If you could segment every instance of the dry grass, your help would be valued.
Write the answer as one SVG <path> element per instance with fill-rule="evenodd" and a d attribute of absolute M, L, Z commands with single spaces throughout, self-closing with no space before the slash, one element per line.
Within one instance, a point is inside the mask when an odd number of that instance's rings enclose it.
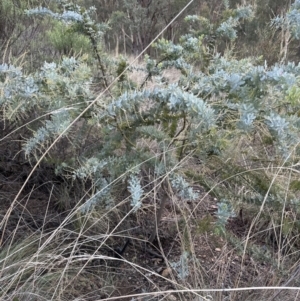
<path fill-rule="evenodd" d="M 279 241 L 283 230 L 285 214 L 290 214 L 291 221 L 295 223 L 297 216 L 291 211 L 278 212 L 279 220 L 274 218 L 273 212 L 265 212 L 252 224 L 253 217 L 258 208 L 250 204 L 243 208 L 244 215 L 229 219 L 226 237 L 215 234 L 215 228 L 217 220 L 216 213 L 218 199 L 212 196 L 215 189 L 234 191 L 237 197 L 236 204 L 237 213 L 242 202 L 237 200 L 248 193 L 246 182 L 233 185 L 222 173 L 224 162 L 243 168 L 229 176 L 234 179 L 240 175 L 258 171 L 271 180 L 272 184 L 287 192 L 287 184 L 298 177 L 294 169 L 274 164 L 265 165 L 262 160 L 249 160 L 249 152 L 253 158 L 258 158 L 263 151 L 266 155 L 265 160 L 270 160 L 272 149 L 262 148 L 261 136 L 250 139 L 238 140 L 218 159 L 213 157 L 204 165 L 191 158 L 184 160 L 183 170 L 193 171 L 195 184 L 195 189 L 200 193 L 197 202 L 185 202 L 170 192 L 158 229 L 158 238 L 152 246 L 147 243 L 155 224 L 156 215 L 161 201 L 156 192 L 155 179 L 145 184 L 147 193 L 144 199 L 142 208 L 135 214 L 130 211 L 129 198 L 121 192 L 115 194 L 115 207 L 108 209 L 100 208 L 83 215 L 79 206 L 69 206 L 69 211 L 61 212 L 54 206 L 53 196 L 46 191 L 36 188 L 21 195 L 20 200 L 13 203 L 5 234 L 0 234 L 8 239 L 3 241 L 0 256 L 0 300 L 28 301 L 33 300 L 160 300 L 220 301 L 257 300 L 273 301 L 280 300 L 287 301 L 299 299 L 299 251 L 284 253 L 280 243 L 277 249 L 266 237 L 266 233 L 280 233 L 274 240 Z M 12 202 L 11 201 L 23 184 L 22 179 L 14 181 L 8 182 L 3 179 L 2 209 L 0 213 L 3 220 Z M 139 142 L 140 147 L 147 146 L 156 157 L 158 150 L 157 144 L 144 139 Z M 128 75 L 130 79 L 141 84 L 146 74 L 142 71 L 134 71 Z M 123 246 L 128 237 L 132 241 L 121 258 L 117 257 L 114 248 Z M 164 75 L 170 83 L 178 81 L 180 74 L 175 70 L 168 70 Z M 211 191 L 198 184 L 196 175 L 200 175 L 210 181 Z M 284 244 L 288 246 L 294 244 L 299 237 L 291 232 Z M 43 210 L 37 212 L 37 203 L 43 203 Z M 150 89 L 156 86 L 155 82 L 149 82 L 146 87 Z M 268 287 L 283 287 L 280 289 L 268 289 Z M 55 223 L 48 223 L 56 216 Z M 145 170 L 145 178 L 151 178 Z M 67 194 L 63 199 L 71 197 Z"/>
<path fill-rule="evenodd" d="M 280 254 L 267 245 L 259 245 L 256 240 L 248 238 L 246 253 L 244 249 L 247 232 L 239 233 L 239 218 L 232 219 L 229 224 L 227 238 L 216 235 L 214 231 L 216 220 L 216 199 L 205 192 L 201 186 L 196 186 L 200 198 L 195 203 L 182 201 L 172 194 L 168 201 L 158 230 L 159 238 L 152 249 L 163 257 L 157 257 L 145 250 L 145 244 L 153 226 L 157 203 L 153 201 L 153 197 L 151 193 L 145 198 L 143 208 L 135 215 L 128 215 L 126 204 L 128 199 L 123 200 L 110 210 L 93 211 L 83 217 L 80 213 L 80 208 L 75 208 L 66 214 L 58 227 L 47 231 L 42 228 L 26 233 L 22 228 L 14 230 L 24 232 L 24 237 L 2 248 L 0 255 L 1 275 L 0 273 L 1 300 L 142 300 L 212 300 L 216 301 L 227 300 L 297 300 L 299 290 L 270 290 L 266 287 L 278 286 L 299 287 L 299 262 L 293 262 L 289 255 L 282 255 L 279 267 L 277 257 Z M 131 237 L 131 243 L 121 258 L 115 257 L 114 248 L 123 244 L 127 237 Z M 240 287 L 251 287 L 246 291 L 233 290 Z M 181 272 L 189 273 L 182 278 Z M 202 292 L 202 288 L 210 290 Z M 263 286 L 260 290 L 255 288 Z M 26 210 L 31 211 L 29 206 Z"/>

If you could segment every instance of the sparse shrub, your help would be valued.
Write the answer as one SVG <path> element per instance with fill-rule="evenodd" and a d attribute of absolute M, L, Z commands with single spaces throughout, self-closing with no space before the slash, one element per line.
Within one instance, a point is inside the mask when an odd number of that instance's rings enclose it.
<path fill-rule="evenodd" d="M 289 62 L 268 66 L 256 58 L 235 59 L 228 51 L 222 56 L 205 45 L 205 35 L 199 36 L 194 28 L 176 44 L 165 39 L 158 40 L 153 46 L 157 54 L 155 58 L 145 56 L 144 80 L 141 85 L 131 82 L 124 73 L 131 73 L 125 58 L 117 62 L 104 52 L 102 36 L 106 26 L 96 23 L 91 16 L 94 9 L 88 10 L 61 0 L 61 10 L 57 13 L 43 7 L 28 11 L 29 15 L 46 15 L 67 23 L 72 33 L 77 33 L 92 45 L 94 58 L 100 70 L 100 83 L 95 80 L 96 74 L 84 55 L 76 57 L 64 57 L 57 63 L 45 63 L 37 72 L 25 73 L 20 67 L 4 64 L 0 65 L 0 104 L 3 122 L 21 125 L 24 120 L 29 122 L 24 130 L 18 129 L 21 133 L 23 158 L 33 165 L 46 153 L 43 163 L 51 165 L 57 174 L 73 187 L 80 183 L 84 189 L 77 199 L 73 209 L 78 223 L 86 224 L 91 212 L 99 210 L 103 214 L 123 202 L 130 201 L 125 216 L 143 209 L 143 203 L 149 194 L 155 195 L 158 190 L 161 211 L 171 194 L 182 200 L 197 203 L 199 195 L 190 187 L 194 178 L 210 193 L 214 193 L 220 201 L 217 214 L 216 230 L 223 234 L 229 218 L 235 216 L 234 212 L 249 206 L 253 211 L 249 219 L 262 215 L 264 222 L 251 224 L 250 230 L 261 231 L 266 223 L 273 222 L 276 244 L 279 250 L 288 249 L 292 252 L 296 249 L 299 226 L 295 221 L 299 216 L 298 196 L 299 126 L 300 104 L 298 100 L 300 65 Z M 251 7 L 240 7 L 229 12 L 224 21 L 215 28 L 208 28 L 209 34 L 225 37 L 232 41 L 238 37 L 236 29 L 240 20 L 252 17 Z M 172 265 L 182 281 L 190 275 L 188 250 L 182 250 L 181 259 Z M 177 82 L 170 84 L 162 74 L 172 68 L 178 70 L 182 76 Z M 197 158 L 201 163 L 194 170 L 190 171 L 189 160 Z M 111 89 L 112 80 L 116 74 L 120 77 L 118 84 Z M 294 25 L 283 29 L 292 33 L 299 27 Z M 101 97 L 96 97 L 96 89 L 101 90 Z M 202 20 L 194 16 L 186 20 Z M 284 217 L 287 211 L 293 218 Z M 117 191 L 122 194 L 122 199 L 117 197 Z"/>
<path fill-rule="evenodd" d="M 71 156 L 53 159 L 57 173 L 83 181 L 90 180 L 93 188 L 83 211 L 100 202 L 112 202 L 113 198 L 110 193 L 111 186 L 123 180 L 123 175 L 129 182 L 129 191 L 133 197 L 134 208 L 138 208 L 138 203 L 142 198 L 142 190 L 132 183 L 138 183 L 136 176 L 130 176 L 131 171 L 148 169 L 153 176 L 164 177 L 167 173 L 182 198 L 188 191 L 189 198 L 196 199 L 189 187 L 179 189 L 179 183 L 176 179 L 182 179 L 177 174 L 182 160 L 189 154 L 197 153 L 204 160 L 215 156 L 221 158 L 226 156 L 231 143 L 249 135 L 260 135 L 272 137 L 272 145 L 273 154 L 266 158 L 278 166 L 292 166 L 297 158 L 299 137 L 298 104 L 290 100 L 296 88 L 300 67 L 292 63 L 277 65 L 271 67 L 260 65 L 253 59 L 236 60 L 229 57 L 212 56 L 204 70 L 198 71 L 193 68 L 193 59 L 201 48 L 203 39 L 191 34 L 182 39 L 180 44 L 176 45 L 163 39 L 158 41 L 154 46 L 159 54 L 158 59 L 146 58 L 146 76 L 142 87 L 150 80 L 157 81 L 156 88 L 121 92 L 114 90 L 115 95 L 106 96 L 96 102 L 80 117 L 80 121 L 87 124 L 80 133 L 80 137 L 85 137 L 92 127 L 98 131 L 90 138 L 99 142 L 91 148 L 82 148 L 82 144 L 66 143 L 67 151 Z M 63 58 L 60 64 L 45 63 L 39 72 L 29 75 L 22 74 L 21 70 L 12 66 L 2 65 L 1 69 L 2 89 L 2 107 L 3 117 L 9 121 L 25 115 L 34 109 L 36 115 L 50 114 L 43 122 L 43 126 L 35 126 L 32 137 L 28 137 L 23 147 L 26 158 L 38 158 L 57 137 L 64 136 L 70 141 L 78 141 L 79 137 L 74 130 L 65 130 L 93 99 L 91 70 L 83 59 Z M 64 12 L 55 13 L 47 9 L 41 8 L 29 11 L 28 14 L 46 14 L 65 21 L 75 30 L 88 37 L 95 48 L 94 54 L 100 65 L 106 86 L 111 75 L 103 73 L 106 68 L 102 63 L 97 44 L 101 42 L 101 26 L 96 25 L 89 15 L 91 11 L 63 2 Z M 259 183 L 251 170 L 237 168 L 233 162 L 227 161 L 225 174 L 221 173 L 223 182 L 230 178 L 231 186 L 240 176 L 234 174 L 238 171 L 250 183 L 256 183 L 251 189 L 258 200 L 264 204 L 269 197 L 268 187 L 275 185 L 273 179 L 266 183 L 264 189 L 258 189 Z M 170 85 L 162 80 L 161 73 L 170 68 L 176 68 L 183 74 L 178 83 Z M 232 13 L 237 19 L 251 16 L 249 7 L 238 9 Z M 245 153 L 249 165 L 254 163 L 251 156 L 263 158 L 267 156 L 257 148 L 254 153 Z M 155 156 L 143 141 L 147 140 L 158 145 Z M 229 22 L 227 25 L 231 28 L 237 25 Z M 266 166 L 258 160 L 261 169 Z M 222 35 L 228 30 L 222 27 Z M 225 196 L 230 199 L 230 190 Z M 114 72 L 120 73 L 118 66 Z M 272 197 L 274 201 L 277 197 L 275 193 Z M 128 79 L 122 77 L 122 82 Z"/>

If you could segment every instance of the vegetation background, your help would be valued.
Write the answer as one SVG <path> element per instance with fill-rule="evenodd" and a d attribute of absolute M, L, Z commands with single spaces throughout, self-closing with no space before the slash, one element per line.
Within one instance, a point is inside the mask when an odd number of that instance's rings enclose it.
<path fill-rule="evenodd" d="M 1 109 L 0 168 L 0 300 L 246 300 L 299 300 L 300 272 L 299 128 L 300 124 L 300 1 L 264 0 L 164 0 L 100 0 L 72 1 L 1 0 L 0 5 L 0 105 Z"/>

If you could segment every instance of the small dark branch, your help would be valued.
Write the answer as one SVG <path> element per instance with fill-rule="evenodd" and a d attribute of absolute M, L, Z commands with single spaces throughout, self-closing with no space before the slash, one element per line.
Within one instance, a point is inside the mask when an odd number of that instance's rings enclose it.
<path fill-rule="evenodd" d="M 109 87 L 108 86 L 108 83 L 106 77 L 106 71 L 101 59 L 97 46 L 97 43 L 95 39 L 90 35 L 89 36 L 93 46 L 93 49 L 97 58 L 102 74 L 104 83 L 105 84 L 105 88 Z"/>
<path fill-rule="evenodd" d="M 142 84 L 141 83 L 140 89 L 142 89 L 146 83 L 152 76 L 151 72 L 149 72 Z M 168 59 L 168 57 L 161 59 L 160 61 L 156 63 L 155 67 L 156 67 L 162 62 Z"/>
<path fill-rule="evenodd" d="M 122 130 L 119 124 L 118 123 L 117 119 L 115 116 L 115 121 L 117 126 L 117 130 L 118 129 L 125 140 L 126 142 L 134 148 L 136 147 L 136 145 L 128 139 L 124 132 Z"/>
<path fill-rule="evenodd" d="M 183 126 L 182 127 L 175 136 L 174 139 L 175 139 L 185 130 L 187 122 L 186 118 L 186 114 L 184 114 L 183 122 Z"/>
<path fill-rule="evenodd" d="M 183 156 L 186 145 L 187 138 L 186 140 L 185 137 L 182 141 L 180 148 L 179 154 L 178 158 L 179 162 L 181 161 Z M 187 130 L 189 130 L 190 126 L 189 124 L 187 127 Z M 184 119 L 184 123 L 186 123 L 186 119 Z M 185 124 L 184 126 L 186 126 Z"/>
<path fill-rule="evenodd" d="M 118 258 L 122 258 L 123 255 L 125 251 L 130 243 L 130 238 L 128 238 L 123 246 L 124 247 L 117 247 L 113 249 L 114 255 L 114 257 Z"/>
<path fill-rule="evenodd" d="M 160 206 L 158 210 L 156 215 L 156 219 L 153 231 L 149 239 L 149 242 L 152 243 L 155 239 L 157 234 L 158 228 L 159 223 L 160 223 L 165 206 L 168 198 L 167 187 L 165 187 L 169 185 L 164 185 L 164 183 L 162 183 L 161 186 L 160 191 L 161 189 L 161 199 Z"/>
<path fill-rule="evenodd" d="M 181 128 L 175 135 L 169 145 L 169 147 L 176 141 L 181 140 L 183 140 L 178 138 L 182 132 L 186 129 L 187 124 L 186 115 L 187 114 L 183 113 L 183 124 Z M 179 115 L 179 117 L 182 117 L 182 115 Z M 187 139 L 183 139 L 184 142 Z"/>
<path fill-rule="evenodd" d="M 145 247 L 145 252 L 148 253 L 156 258 L 159 258 L 164 259 L 164 256 L 153 250 L 147 247 Z"/>

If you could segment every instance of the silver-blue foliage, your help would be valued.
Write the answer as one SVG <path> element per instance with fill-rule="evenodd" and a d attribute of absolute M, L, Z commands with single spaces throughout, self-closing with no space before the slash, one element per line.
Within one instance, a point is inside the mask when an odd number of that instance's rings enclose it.
<path fill-rule="evenodd" d="M 35 15 L 42 15 L 40 16 L 46 15 L 56 18 L 60 17 L 59 16 L 59 15 L 53 12 L 47 8 L 43 7 L 39 6 L 41 7 L 33 8 L 34 9 L 25 10 L 25 12 L 28 16 Z"/>
<path fill-rule="evenodd" d="M 136 211 L 140 208 L 142 204 L 141 199 L 142 201 L 143 191 L 143 190 L 141 186 L 140 179 L 137 175 L 133 174 L 132 174 L 129 179 L 128 182 L 128 190 L 131 194 L 131 206 L 132 206 L 134 211 Z"/>
<path fill-rule="evenodd" d="M 279 64 L 269 67 L 258 60 L 249 58 L 240 60 L 232 59 L 218 55 L 209 56 L 208 66 L 201 71 L 194 70 L 191 62 L 202 46 L 202 40 L 196 35 L 189 34 L 182 37 L 178 45 L 163 39 L 157 42 L 155 47 L 160 56 L 156 59 L 146 58 L 146 66 L 144 70 L 147 74 L 145 83 L 155 77 L 158 82 L 155 88 L 138 88 L 125 91 L 121 89 L 111 90 L 111 95 L 102 97 L 80 121 L 87 124 L 93 124 L 99 133 L 93 133 L 100 141 L 94 149 L 86 151 L 80 158 L 73 159 L 61 165 L 60 172 L 71 172 L 71 177 L 84 181 L 88 179 L 93 183 L 93 189 L 81 212 L 87 212 L 98 204 L 112 204 L 109 187 L 111 183 L 135 167 L 147 167 L 155 177 L 161 177 L 172 171 L 181 158 L 173 149 L 181 148 L 183 156 L 194 151 L 205 153 L 221 154 L 223 136 L 235 137 L 253 129 L 259 124 L 266 124 L 265 128 L 272 137 L 272 142 L 285 158 L 299 143 L 300 122 L 298 116 L 299 104 L 297 92 L 293 104 L 288 99 L 291 90 L 299 91 L 300 65 L 295 63 Z M 30 75 L 23 74 L 21 68 L 4 64 L 0 66 L 0 103 L 5 119 L 14 120 L 22 113 L 29 113 L 33 107 L 49 115 L 27 140 L 23 147 L 26 156 L 34 155 L 43 150 L 59 135 L 63 133 L 68 126 L 94 98 L 92 87 L 92 72 L 84 62 L 71 57 L 62 59 L 60 63 L 44 63 L 40 70 Z M 104 32 L 105 26 L 94 22 L 90 16 L 94 9 L 85 10 L 74 4 L 61 1 L 63 8 L 58 14 L 42 7 L 26 12 L 30 15 L 48 15 L 58 20 L 73 23 L 94 41 Z M 241 19 L 248 19 L 252 17 L 251 7 L 241 7 L 233 11 L 232 16 L 220 25 L 216 32 L 233 40 L 237 37 L 236 29 Z M 286 17 L 273 19 L 274 26 L 285 26 L 297 37 L 299 30 L 299 13 L 300 1 L 295 1 Z M 127 176 L 127 188 L 131 195 L 131 204 L 135 211 L 141 206 L 144 193 L 138 173 Z M 175 192 L 184 199 L 197 200 L 198 195 L 194 192 L 187 180 L 178 174 L 170 173 L 171 184 Z M 220 226 L 224 225 L 233 212 L 228 203 L 224 201 L 219 204 L 217 216 Z M 174 67 L 181 72 L 181 78 L 175 85 L 162 80 L 164 71 Z M 158 155 L 153 155 L 144 139 L 154 144 Z M 192 22 L 199 21 L 199 17 L 191 16 L 186 19 Z"/>
<path fill-rule="evenodd" d="M 218 208 L 216 216 L 217 216 L 217 228 L 220 232 L 224 234 L 225 232 L 225 227 L 229 218 L 235 217 L 236 215 L 229 201 L 225 199 L 223 199 L 217 204 Z"/>
<path fill-rule="evenodd" d="M 276 135 L 280 138 L 285 138 L 288 132 L 289 126 L 289 122 L 284 118 L 279 115 L 272 112 L 269 116 L 265 116 L 266 122 L 272 131 L 274 131 Z"/>
<path fill-rule="evenodd" d="M 69 113 L 67 110 L 60 110 L 52 114 L 51 120 L 46 120 L 44 127 L 40 127 L 26 143 L 24 144 L 23 148 L 26 157 L 33 153 L 37 150 L 42 150 L 47 144 L 48 138 L 56 137 L 60 135 L 64 136 L 64 131 L 69 125 L 71 121 Z"/>
<path fill-rule="evenodd" d="M 113 197 L 111 194 L 111 183 L 106 179 L 103 177 L 98 176 L 95 185 L 96 191 L 92 193 L 92 196 L 88 199 L 85 202 L 80 208 L 81 213 L 85 214 L 93 210 L 96 206 L 100 206 L 106 208 L 106 209 L 110 209 L 112 208 L 114 204 Z"/>
<path fill-rule="evenodd" d="M 83 179 L 92 178 L 95 176 L 100 176 L 98 175 L 102 173 L 104 167 L 107 166 L 107 161 L 103 160 L 99 160 L 98 158 L 93 157 L 86 159 L 82 166 L 73 172 L 73 177 L 76 178 Z"/>
<path fill-rule="evenodd" d="M 298 0 L 296 0 L 291 6 L 288 12 L 287 12 L 285 16 L 277 16 L 273 18 L 270 25 L 278 29 L 280 28 L 283 30 L 288 30 L 291 34 L 294 39 L 299 40 L 300 38 L 300 5 Z"/>
<path fill-rule="evenodd" d="M 188 267 L 189 261 L 189 253 L 186 251 L 184 251 L 180 257 L 179 261 L 177 262 L 171 262 L 170 265 L 177 273 L 178 277 L 183 280 L 187 278 L 188 275 L 189 277 L 189 265 Z"/>
<path fill-rule="evenodd" d="M 188 200 L 193 200 L 193 201 L 197 200 L 199 196 L 197 192 L 196 194 L 193 189 L 190 185 L 182 176 L 177 174 L 173 174 L 171 177 L 171 184 L 174 189 L 181 198 Z"/>
<path fill-rule="evenodd" d="M 230 16 L 226 21 L 222 22 L 216 32 L 222 36 L 224 36 L 233 41 L 237 38 L 237 32 L 236 27 L 240 24 L 240 20 L 243 19 L 251 19 L 253 16 L 253 11 L 252 6 L 242 6 L 240 7 L 239 7 L 233 11 L 233 16 Z"/>
<path fill-rule="evenodd" d="M 229 19 L 222 23 L 221 24 L 217 30 L 217 33 L 230 39 L 231 40 L 235 40 L 237 37 L 237 32 L 235 28 L 238 24 L 238 20 L 234 18 L 230 17 Z"/>

